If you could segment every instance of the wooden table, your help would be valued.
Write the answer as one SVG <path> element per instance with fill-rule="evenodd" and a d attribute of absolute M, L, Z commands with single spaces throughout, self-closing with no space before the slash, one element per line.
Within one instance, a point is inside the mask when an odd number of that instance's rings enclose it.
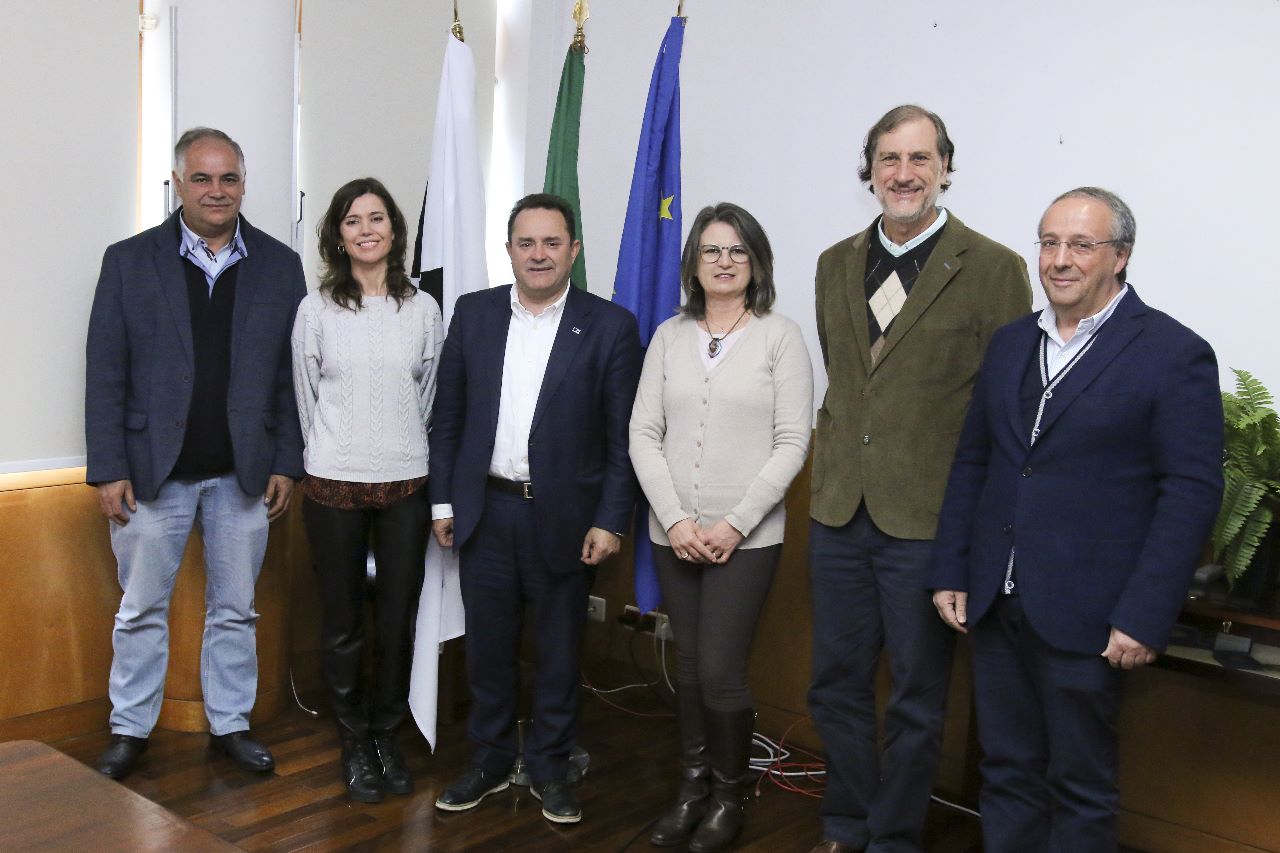
<path fill-rule="evenodd" d="M 45 744 L 25 740 L 0 743 L 0 846 L 5 850 L 91 850 L 98 853 L 113 851 L 182 851 L 188 853 L 237 851 L 235 847 Z"/>

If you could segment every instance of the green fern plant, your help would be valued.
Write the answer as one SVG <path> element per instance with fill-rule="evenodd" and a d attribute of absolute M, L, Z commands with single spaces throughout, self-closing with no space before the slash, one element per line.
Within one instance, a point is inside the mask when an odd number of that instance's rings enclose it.
<path fill-rule="evenodd" d="M 1214 557 L 1223 567 L 1228 583 L 1233 586 L 1249 567 L 1261 541 L 1270 528 L 1280 507 L 1280 419 L 1273 407 L 1273 398 L 1260 381 L 1245 370 L 1232 369 L 1236 379 L 1236 393 L 1223 392 L 1222 396 L 1224 411 L 1224 476 L 1225 486 L 1222 507 L 1213 529 L 1212 542 Z"/>

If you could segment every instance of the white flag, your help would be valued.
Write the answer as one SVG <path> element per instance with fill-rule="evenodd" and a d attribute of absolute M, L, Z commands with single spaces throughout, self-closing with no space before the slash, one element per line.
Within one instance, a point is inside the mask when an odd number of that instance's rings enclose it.
<path fill-rule="evenodd" d="M 434 293 L 440 304 L 447 329 L 456 299 L 462 294 L 489 287 L 485 249 L 485 199 L 475 128 L 475 68 L 470 48 L 450 35 L 447 42 L 439 93 L 429 173 L 418 245 L 420 252 L 414 268 L 422 271 L 422 286 L 429 292 L 435 290 L 428 281 L 434 276 L 442 280 L 442 288 Z"/>
<path fill-rule="evenodd" d="M 420 253 L 417 266 L 422 272 L 422 286 L 439 300 L 447 329 L 455 301 L 463 294 L 489 286 L 484 242 L 485 224 L 484 192 L 475 133 L 475 72 L 471 49 L 450 34 L 446 48 L 439 94 L 429 176 L 419 237 Z M 439 653 L 442 642 L 463 635 L 465 626 L 459 579 L 458 558 L 455 549 L 443 549 L 429 535 L 424 584 L 419 603 L 409 702 L 415 721 L 434 751 L 436 738 Z"/>

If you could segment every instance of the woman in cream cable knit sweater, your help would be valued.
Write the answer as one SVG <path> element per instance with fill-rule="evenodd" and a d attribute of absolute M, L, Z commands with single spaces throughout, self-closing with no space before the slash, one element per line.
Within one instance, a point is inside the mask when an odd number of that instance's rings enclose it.
<path fill-rule="evenodd" d="M 397 743 L 396 730 L 406 717 L 416 608 L 423 579 L 430 510 L 425 487 L 428 470 L 427 432 L 435 393 L 437 363 L 443 339 L 441 312 L 433 298 L 415 288 L 405 274 L 406 228 L 402 214 L 380 181 L 365 177 L 339 188 L 318 228 L 319 250 L 324 266 L 321 286 L 300 304 L 292 336 L 295 390 L 305 443 L 304 518 L 318 577 L 323 611 L 323 673 L 342 742 L 342 775 L 353 800 L 378 803 L 385 792 L 408 794 L 414 783 Z M 368 699 L 362 690 L 363 610 L 367 555 L 371 539 L 376 561 L 374 673 Z"/>
<path fill-rule="evenodd" d="M 660 818 L 650 840 L 657 846 L 673 846 L 688 839 L 690 851 L 726 849 L 742 827 L 743 807 L 739 786 L 747 771 L 754 717 L 746 667 L 749 644 L 779 558 L 784 528 L 783 496 L 806 458 L 812 425 L 812 367 L 800 330 L 793 321 L 769 311 L 774 300 L 773 257 L 766 235 L 754 217 L 736 205 L 725 203 L 703 209 L 694 220 L 683 253 L 681 279 L 687 302 L 681 314 L 660 325 L 648 349 L 630 423 L 630 454 L 651 509 L 649 526 L 659 580 L 677 646 L 677 717 L 681 747 L 681 784 L 675 805 Z"/>

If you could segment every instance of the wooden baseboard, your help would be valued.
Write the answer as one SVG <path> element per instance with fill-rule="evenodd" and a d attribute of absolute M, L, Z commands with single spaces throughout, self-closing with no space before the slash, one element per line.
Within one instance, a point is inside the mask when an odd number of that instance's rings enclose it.
<path fill-rule="evenodd" d="M 1275 853 L 1280 850 L 1280 839 L 1277 839 L 1277 845 L 1261 848 L 1212 835 L 1145 815 L 1122 810 L 1120 816 L 1120 841 L 1124 846 L 1153 853 Z"/>
<path fill-rule="evenodd" d="M 21 740 L 33 740 L 47 743 L 107 729 L 111 707 L 108 697 L 95 699 L 12 718 L 0 720 L 0 741 Z"/>
<path fill-rule="evenodd" d="M 157 723 L 158 728 L 181 732 L 206 732 L 210 730 L 202 700 L 188 700 L 165 697 L 162 702 L 161 710 Z M 292 698 L 287 688 L 259 691 L 250 718 L 250 725 L 260 725 L 267 722 L 279 714 Z"/>

